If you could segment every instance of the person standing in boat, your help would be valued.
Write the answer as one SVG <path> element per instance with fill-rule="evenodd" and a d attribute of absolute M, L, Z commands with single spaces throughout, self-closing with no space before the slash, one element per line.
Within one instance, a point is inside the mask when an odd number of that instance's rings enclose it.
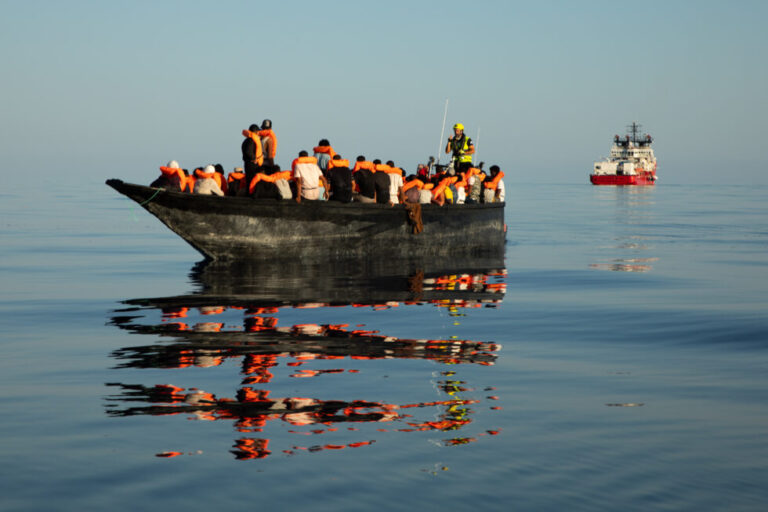
<path fill-rule="evenodd" d="M 454 135 L 450 136 L 444 153 L 452 153 L 452 161 L 455 175 L 467 171 L 472 165 L 472 156 L 475 152 L 475 148 L 470 138 L 464 132 L 464 125 L 460 123 L 456 123 L 453 127 L 454 131 Z"/>
<path fill-rule="evenodd" d="M 246 177 L 246 183 L 250 183 L 254 176 L 259 172 L 264 162 L 263 148 L 259 134 L 259 126 L 256 124 L 251 124 L 248 130 L 243 130 L 242 134 L 245 138 L 241 146 L 242 156 L 244 164 L 244 170 Z"/>
<path fill-rule="evenodd" d="M 272 128 L 272 120 L 266 119 L 262 122 L 261 129 L 258 133 L 262 146 L 264 157 L 264 165 L 274 166 L 277 146 L 277 138 Z"/>

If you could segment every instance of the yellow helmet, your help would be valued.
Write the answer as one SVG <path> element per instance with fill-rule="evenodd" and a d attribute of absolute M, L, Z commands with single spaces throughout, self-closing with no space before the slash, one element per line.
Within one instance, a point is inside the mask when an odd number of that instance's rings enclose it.
<path fill-rule="evenodd" d="M 460 123 L 456 123 L 453 127 L 454 130 L 458 129 L 463 131 L 464 129 L 464 125 Z"/>

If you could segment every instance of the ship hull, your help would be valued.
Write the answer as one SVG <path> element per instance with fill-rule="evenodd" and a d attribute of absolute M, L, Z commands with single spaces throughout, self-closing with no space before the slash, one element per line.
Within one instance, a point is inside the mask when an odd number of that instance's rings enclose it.
<path fill-rule="evenodd" d="M 656 178 L 654 174 L 650 173 L 643 173 L 635 175 L 598 174 L 590 174 L 590 182 L 594 185 L 625 186 L 650 186 L 655 185 Z"/>
<path fill-rule="evenodd" d="M 406 258 L 410 256 L 503 256 L 505 241 L 504 203 L 465 205 L 422 205 L 423 232 L 415 234 L 405 206 L 321 201 L 292 201 L 196 195 L 153 188 L 112 179 L 107 181 L 108 185 L 139 204 L 206 257 L 215 260 L 310 258 Z"/>

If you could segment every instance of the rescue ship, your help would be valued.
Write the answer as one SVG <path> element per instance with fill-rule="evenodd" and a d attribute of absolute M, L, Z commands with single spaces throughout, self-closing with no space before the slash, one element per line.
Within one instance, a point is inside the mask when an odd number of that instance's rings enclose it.
<path fill-rule="evenodd" d="M 480 256 L 503 256 L 505 244 L 504 203 L 421 205 L 417 215 L 402 204 L 395 205 L 309 201 L 280 200 L 208 195 L 197 195 L 126 183 L 118 179 L 110 179 L 105 183 L 140 205 L 210 260 L 283 260 L 288 257 L 327 261 L 331 258 L 386 258 Z"/>
<path fill-rule="evenodd" d="M 609 158 L 594 163 L 594 170 L 590 177 L 590 182 L 594 185 L 654 185 L 657 179 L 656 172 L 657 162 L 651 145 L 654 139 L 648 134 L 640 135 L 641 126 L 634 121 L 628 128 L 628 133 L 623 137 L 615 135 Z"/>

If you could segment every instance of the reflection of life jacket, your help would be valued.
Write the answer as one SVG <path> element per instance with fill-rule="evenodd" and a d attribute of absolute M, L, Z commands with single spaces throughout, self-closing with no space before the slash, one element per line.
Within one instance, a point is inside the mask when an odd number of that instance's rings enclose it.
<path fill-rule="evenodd" d="M 357 161 L 352 171 L 356 172 L 362 169 L 367 169 L 371 171 L 372 172 L 377 172 L 373 163 L 369 161 Z"/>
<path fill-rule="evenodd" d="M 265 129 L 258 132 L 257 133 L 261 139 L 263 150 L 267 158 L 274 159 L 276 154 L 277 144 L 277 139 L 275 134 L 272 129 Z"/>
<path fill-rule="evenodd" d="M 349 167 L 349 160 L 345 159 L 331 159 L 328 164 L 328 170 L 330 170 L 336 167 Z"/>
<path fill-rule="evenodd" d="M 287 170 L 268 175 L 261 173 L 257 173 L 252 180 L 249 186 L 249 193 L 253 194 L 257 183 L 260 181 L 264 181 L 268 182 L 273 183 L 281 179 L 288 180 L 292 179 L 292 171 Z"/>
<path fill-rule="evenodd" d="M 255 159 L 254 163 L 258 165 L 262 165 L 264 160 L 262 145 L 261 140 L 257 132 L 252 132 L 248 130 L 242 130 L 242 135 L 247 138 L 253 140 L 256 146 L 255 155 Z"/>
<path fill-rule="evenodd" d="M 469 151 L 470 145 L 469 146 L 470 139 L 464 133 L 461 139 L 456 139 L 455 137 L 450 142 L 453 158 L 459 162 L 463 163 L 472 161 L 472 155 L 466 153 Z"/>

